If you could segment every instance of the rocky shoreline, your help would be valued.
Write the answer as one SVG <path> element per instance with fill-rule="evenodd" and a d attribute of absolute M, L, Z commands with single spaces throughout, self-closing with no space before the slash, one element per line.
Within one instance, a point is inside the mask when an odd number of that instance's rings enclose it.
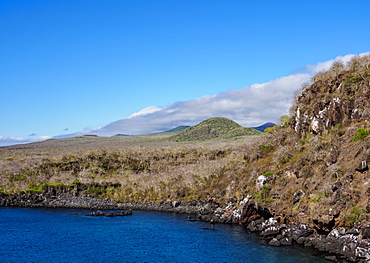
<path fill-rule="evenodd" d="M 74 196 L 70 194 L 66 193 L 61 194 L 57 196 L 47 194 L 43 193 L 28 193 L 22 192 L 18 194 L 8 194 L 0 193 L 0 207 L 30 207 L 35 208 L 40 207 L 51 208 L 71 208 L 92 209 L 109 210 L 118 209 L 116 202 L 108 199 L 97 199 L 88 197 Z"/>
<path fill-rule="evenodd" d="M 238 206 L 233 205 L 223 208 L 211 203 L 201 204 L 183 204 L 175 201 L 168 204 L 117 204 L 123 209 L 161 211 L 192 214 L 196 216 L 196 220 L 207 221 L 213 223 L 221 223 L 240 224 L 245 225 L 250 232 L 257 233 L 265 238 L 268 244 L 272 246 L 291 246 L 297 244 L 306 247 L 311 247 L 325 253 L 325 259 L 335 262 L 370 262 L 370 226 L 360 228 L 358 224 L 348 232 L 345 228 L 333 229 L 326 235 L 319 235 L 313 226 L 300 223 L 284 224 L 279 222 L 279 218 L 274 218 L 269 212 L 262 208 L 257 207 L 250 195 L 242 201 Z"/>
<path fill-rule="evenodd" d="M 268 210 L 258 206 L 250 195 L 238 204 L 229 204 L 227 207 L 223 208 L 209 200 L 205 202 L 195 202 L 183 204 L 177 201 L 160 204 L 123 203 L 119 203 L 109 199 L 99 199 L 83 196 L 76 196 L 67 192 L 62 192 L 48 190 L 41 193 L 28 193 L 22 192 L 18 194 L 10 194 L 0 193 L 0 207 L 36 207 L 59 208 L 74 208 L 108 210 L 127 210 L 121 215 L 130 215 L 132 210 L 144 210 L 183 213 L 195 216 L 194 220 L 198 220 L 207 221 L 213 223 L 224 223 L 245 225 L 250 232 L 258 233 L 265 238 L 269 245 L 274 246 L 287 246 L 298 244 L 307 247 L 312 247 L 326 254 L 326 259 L 336 262 L 370 262 L 370 226 L 362 227 L 356 225 L 352 230 L 347 230 L 343 228 L 335 229 L 331 229 L 327 235 L 318 235 L 314 226 L 298 223 L 284 224 L 279 217 L 273 216 Z"/>

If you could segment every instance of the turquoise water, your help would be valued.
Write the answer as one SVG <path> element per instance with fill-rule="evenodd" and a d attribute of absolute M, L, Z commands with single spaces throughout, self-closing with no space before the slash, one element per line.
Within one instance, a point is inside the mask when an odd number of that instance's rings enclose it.
<path fill-rule="evenodd" d="M 217 224 L 214 227 L 205 222 L 191 222 L 186 220 L 186 215 L 167 213 L 140 211 L 134 211 L 133 216 L 117 217 L 94 217 L 84 216 L 91 211 L 85 210 L 63 209 L 0 208 L 0 262 L 7 262 L 270 262 L 295 262 L 328 262 L 299 247 L 283 247 L 277 248 L 264 245 L 258 236 L 247 233 L 243 227 Z M 81 213 L 76 216 L 72 213 Z"/>

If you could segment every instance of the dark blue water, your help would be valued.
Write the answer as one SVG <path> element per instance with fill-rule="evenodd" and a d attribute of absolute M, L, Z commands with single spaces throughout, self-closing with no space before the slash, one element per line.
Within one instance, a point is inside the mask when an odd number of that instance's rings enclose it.
<path fill-rule="evenodd" d="M 319 257 L 305 253 L 302 248 L 294 247 L 282 247 L 278 248 L 263 245 L 261 239 L 255 235 L 248 234 L 242 227 L 216 224 L 213 231 L 212 226 L 204 222 L 191 222 L 186 220 L 186 216 L 177 214 L 137 211 L 131 216 L 109 218 L 105 217 L 89 217 L 84 215 L 90 211 L 85 210 L 4 208 L 0 208 L 0 262 L 7 262 L 270 262 L 327 262 Z M 82 213 L 74 216 L 74 212 Z"/>

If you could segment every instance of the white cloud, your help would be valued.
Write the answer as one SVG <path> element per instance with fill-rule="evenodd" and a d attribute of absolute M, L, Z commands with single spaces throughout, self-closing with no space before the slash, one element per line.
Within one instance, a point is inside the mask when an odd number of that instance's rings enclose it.
<path fill-rule="evenodd" d="M 162 107 L 150 106 L 148 107 L 147 107 L 143 109 L 138 112 L 132 114 L 128 117 L 126 118 L 128 119 L 142 115 L 146 115 L 152 113 L 153 113 L 162 109 Z"/>
<path fill-rule="evenodd" d="M 233 120 L 246 127 L 251 127 L 260 125 L 266 122 L 275 122 L 279 120 L 280 116 L 288 114 L 294 92 L 301 88 L 302 84 L 308 82 L 314 74 L 322 70 L 329 69 L 332 63 L 339 60 L 346 63 L 355 55 L 350 54 L 343 56 L 339 56 L 334 59 L 324 62 L 320 62 L 315 65 L 306 65 L 304 69 L 306 73 L 294 74 L 276 79 L 265 83 L 257 83 L 245 88 L 237 89 L 233 89 L 214 95 L 207 95 L 193 100 L 176 102 L 166 107 L 149 106 L 138 112 L 132 114 L 127 118 L 113 122 L 107 125 L 88 130 L 85 130 L 70 134 L 56 136 L 53 138 L 59 138 L 84 135 L 85 134 L 95 134 L 101 136 L 111 136 L 117 134 L 130 134 L 132 135 L 163 131 L 182 125 L 194 125 L 208 118 L 215 117 L 225 117 Z M 0 136 L 0 145 L 31 142 L 43 139 L 42 137 L 26 138 L 4 137 Z M 370 54 L 369 52 L 360 55 Z M 45 139 L 50 138 L 46 135 Z"/>
<path fill-rule="evenodd" d="M 28 143 L 40 141 L 46 140 L 51 138 L 51 136 L 41 136 L 29 138 L 25 137 L 9 137 L 1 136 L 0 134 L 0 146 L 7 146 L 11 145 Z"/>
<path fill-rule="evenodd" d="M 249 127 L 256 126 L 271 121 L 277 121 L 281 115 L 288 114 L 292 98 L 292 94 L 311 78 L 311 74 L 294 74 L 265 83 L 257 84 L 240 89 L 234 89 L 211 96 L 211 95 L 204 96 L 193 100 L 176 102 L 166 107 L 149 107 L 133 114 L 128 118 L 116 121 L 90 132 L 102 136 L 111 136 L 119 133 L 128 134 L 141 134 L 162 131 L 182 125 L 194 125 L 205 119 L 213 117 L 225 117 L 233 120 L 244 126 Z"/>
<path fill-rule="evenodd" d="M 344 63 L 345 64 L 351 60 L 356 55 L 352 54 L 347 54 L 349 55 L 342 56 L 338 56 L 334 59 L 323 62 L 320 62 L 315 65 L 308 65 L 304 68 L 313 75 L 320 71 L 328 70 L 335 61 L 340 61 Z M 366 53 L 357 54 L 360 56 L 370 54 L 370 52 L 364 52 Z"/>

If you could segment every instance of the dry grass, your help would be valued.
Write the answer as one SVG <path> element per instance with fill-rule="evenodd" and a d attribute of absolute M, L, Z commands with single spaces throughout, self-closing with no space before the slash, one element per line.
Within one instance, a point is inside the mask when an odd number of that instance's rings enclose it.
<path fill-rule="evenodd" d="M 0 148 L 0 187 L 3 191 L 16 192 L 27 189 L 30 185 L 46 183 L 61 183 L 70 184 L 77 179 L 83 183 L 102 183 L 107 182 L 120 183 L 123 188 L 119 191 L 115 191 L 106 195 L 123 201 L 144 202 L 164 202 L 171 199 L 199 200 L 211 195 L 217 196 L 220 202 L 226 202 L 225 195 L 225 190 L 232 181 L 240 180 L 240 175 L 245 169 L 246 159 L 257 159 L 254 145 L 261 141 L 261 137 L 249 137 L 239 141 L 191 143 L 177 143 L 165 141 L 146 141 L 142 138 L 129 139 L 123 138 L 101 138 L 84 136 L 82 137 L 59 140 L 53 140 L 43 143 Z M 226 196 L 232 196 L 229 192 Z"/>
<path fill-rule="evenodd" d="M 315 135 L 307 131 L 298 135 L 292 128 L 278 128 L 259 136 L 246 136 L 234 141 L 218 140 L 203 142 L 181 143 L 166 141 L 164 137 L 123 137 L 103 138 L 87 136 L 9 147 L 0 147 L 0 191 L 17 192 L 42 183 L 59 183 L 70 184 L 77 179 L 84 183 L 120 183 L 123 187 L 106 190 L 99 197 L 108 197 L 127 202 L 167 202 L 175 200 L 186 202 L 203 202 L 211 200 L 222 205 L 241 200 L 248 195 L 252 194 L 260 205 L 268 208 L 274 215 L 283 217 L 285 222 L 299 221 L 309 223 L 323 215 L 336 216 L 336 226 L 350 226 L 355 220 L 367 225 L 369 216 L 364 212 L 370 205 L 369 199 L 370 187 L 369 171 L 358 169 L 359 164 L 370 162 L 370 136 L 364 137 L 357 141 L 352 140 L 360 128 L 369 130 L 370 125 L 366 116 L 370 115 L 370 106 L 368 102 L 370 95 L 370 64 L 370 56 L 363 58 L 356 58 L 347 65 L 336 64 L 327 72 L 322 72 L 313 78 L 313 83 L 307 85 L 297 100 L 294 109 L 299 106 L 303 113 L 313 113 L 324 109 L 326 104 L 338 97 L 348 109 L 341 123 L 333 123 L 329 128 Z M 256 180 L 260 174 L 268 174 L 268 185 L 258 192 L 256 185 Z M 355 114 L 355 108 L 361 110 L 362 118 L 349 119 L 347 114 Z M 301 199 L 293 204 L 293 195 L 298 192 L 303 193 Z M 333 190 L 333 184 L 340 184 L 339 189 Z M 293 115 L 291 127 L 294 127 L 295 119 Z"/>
<path fill-rule="evenodd" d="M 269 208 L 273 214 L 283 216 L 287 222 L 297 220 L 312 224 L 312 219 L 329 211 L 342 211 L 338 225 L 345 225 L 349 211 L 355 207 L 364 210 L 367 204 L 367 190 L 369 186 L 368 172 L 361 173 L 355 171 L 356 167 L 370 152 L 370 136 L 356 142 L 351 141 L 359 127 L 367 127 L 365 122 L 354 127 L 337 127 L 322 135 L 313 135 L 304 142 L 288 128 L 277 129 L 263 135 L 236 141 L 213 141 L 198 143 L 178 143 L 162 141 L 134 141 L 118 138 L 112 144 L 105 138 L 77 138 L 66 140 L 68 147 L 64 147 L 63 141 L 43 142 L 40 147 L 36 144 L 20 146 L 24 149 L 13 147 L 0 147 L 0 190 L 11 192 L 18 192 L 43 183 L 53 184 L 58 183 L 70 184 L 77 179 L 83 183 L 121 183 L 121 187 L 107 189 L 97 195 L 102 198 L 108 197 L 127 202 L 169 202 L 175 200 L 186 202 L 203 202 L 211 200 L 222 205 L 241 200 L 251 194 L 256 197 L 258 204 Z M 268 186 L 259 192 L 256 187 L 256 180 L 260 174 L 268 174 Z M 343 184 L 338 201 L 332 202 L 338 194 L 333 192 L 332 185 L 337 182 Z M 300 201 L 293 205 L 292 196 L 298 191 L 303 191 L 304 195 Z M 75 147 L 70 147 L 73 140 Z"/>

